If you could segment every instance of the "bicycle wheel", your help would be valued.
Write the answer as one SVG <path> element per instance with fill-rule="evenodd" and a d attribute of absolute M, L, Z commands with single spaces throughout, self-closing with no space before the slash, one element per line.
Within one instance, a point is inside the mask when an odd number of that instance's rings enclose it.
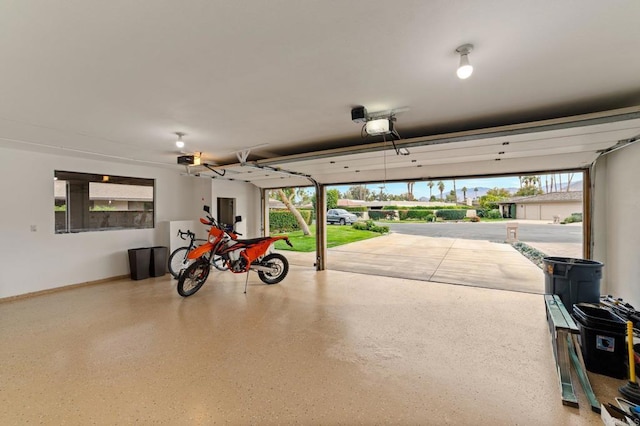
<path fill-rule="evenodd" d="M 181 296 L 186 297 L 193 295 L 200 289 L 207 279 L 210 271 L 210 265 L 209 260 L 200 258 L 190 265 L 181 273 L 178 281 L 177 290 Z"/>
<path fill-rule="evenodd" d="M 264 257 L 259 263 L 260 265 L 272 268 L 272 271 L 268 272 L 262 271 L 258 271 L 259 278 L 265 283 L 269 285 L 281 282 L 287 275 L 289 268 L 287 259 L 282 255 L 278 253 L 273 253 Z"/>
<path fill-rule="evenodd" d="M 226 271 L 228 268 L 224 259 L 222 256 L 215 255 L 214 254 L 213 259 L 211 262 L 215 268 L 221 271 Z"/>
<path fill-rule="evenodd" d="M 193 261 L 187 258 L 188 251 L 188 247 L 180 247 L 172 252 L 168 260 L 168 268 L 172 276 L 177 279 L 182 271 L 188 267 Z"/>

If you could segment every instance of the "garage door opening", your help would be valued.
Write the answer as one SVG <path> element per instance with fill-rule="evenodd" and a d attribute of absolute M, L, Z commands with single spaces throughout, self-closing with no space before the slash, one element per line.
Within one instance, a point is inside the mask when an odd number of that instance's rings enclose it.
<path fill-rule="evenodd" d="M 329 188 L 340 192 L 338 207 L 359 216 L 361 220 L 371 220 L 377 225 L 389 227 L 389 234 L 383 237 L 335 247 L 328 250 L 327 268 L 352 272 L 536 293 L 544 293 L 543 273 L 538 265 L 545 256 L 583 258 L 583 171 L 573 171 L 561 173 L 483 178 L 340 186 Z M 511 234 L 506 233 L 509 226 Z"/>

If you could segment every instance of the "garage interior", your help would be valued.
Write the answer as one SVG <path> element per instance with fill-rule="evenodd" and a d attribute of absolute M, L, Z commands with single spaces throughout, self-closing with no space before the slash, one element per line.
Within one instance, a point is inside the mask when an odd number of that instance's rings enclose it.
<path fill-rule="evenodd" d="M 6 200 L 0 223 L 2 269 L 0 273 L 0 355 L 2 424 L 114 423 L 351 424 L 601 424 L 585 403 L 580 408 L 562 407 L 542 296 L 327 270 L 324 237 L 320 226 L 317 270 L 294 267 L 281 285 L 265 286 L 251 276 L 247 295 L 242 294 L 243 277 L 219 272 L 193 298 L 180 299 L 169 276 L 138 282 L 130 281 L 126 251 L 133 247 L 169 245 L 168 222 L 198 220 L 204 203 L 216 210 L 218 199 L 236 199 L 235 212 L 245 218 L 238 229 L 249 239 L 265 231 L 263 192 L 270 188 L 316 184 L 321 206 L 325 185 L 378 181 L 425 180 L 574 169 L 586 171 L 585 256 L 605 263 L 601 290 L 640 307 L 638 202 L 640 113 L 640 58 L 632 53 L 640 36 L 636 20 L 640 5 L 634 2 L 567 1 L 524 4 L 492 0 L 485 2 L 403 2 L 359 1 L 330 5 L 286 0 L 278 3 L 156 2 L 6 3 L 0 4 L 3 68 L 0 110 L 0 189 Z M 53 180 L 56 170 L 154 179 L 154 228 L 71 233 L 55 233 Z M 361 105 L 373 116 L 391 117 L 400 138 L 362 137 L 363 123 L 352 121 L 351 110 Z M 467 80 L 455 76 L 461 58 L 455 49 L 469 42 L 475 47 L 467 56 L 475 71 Z M 591 378 L 598 397 L 610 402 L 620 382 L 601 376 Z M 181 166 L 175 162 L 180 155 L 196 155 L 209 166 Z M 181 133 L 185 147 L 176 148 L 176 133 Z"/>

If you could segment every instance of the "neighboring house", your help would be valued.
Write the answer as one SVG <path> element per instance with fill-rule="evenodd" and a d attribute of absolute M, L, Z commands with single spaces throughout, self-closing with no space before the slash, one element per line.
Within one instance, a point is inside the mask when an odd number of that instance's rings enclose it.
<path fill-rule="evenodd" d="M 572 191 L 570 192 L 556 192 L 533 196 L 519 197 L 514 197 L 498 203 L 503 217 L 519 219 L 538 220 L 552 220 L 557 219 L 562 220 L 574 213 L 582 213 L 583 209 L 582 198 L 582 191 Z"/>
<path fill-rule="evenodd" d="M 269 198 L 268 203 L 269 209 L 286 209 L 286 207 L 284 203 L 283 203 L 279 200 L 271 198 Z"/>
<path fill-rule="evenodd" d="M 89 192 L 90 208 L 95 209 L 102 207 L 107 207 L 115 211 L 124 211 L 145 210 L 145 203 L 148 211 L 153 209 L 148 207 L 152 206 L 154 189 L 152 186 L 129 185 L 92 182 L 89 185 Z M 56 180 L 54 183 L 54 192 L 56 205 L 62 205 L 66 204 L 66 182 L 62 180 Z"/>

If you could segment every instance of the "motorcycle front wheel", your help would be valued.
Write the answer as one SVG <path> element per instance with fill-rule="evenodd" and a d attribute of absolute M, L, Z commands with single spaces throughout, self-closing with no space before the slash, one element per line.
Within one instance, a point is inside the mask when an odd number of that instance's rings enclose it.
<path fill-rule="evenodd" d="M 280 283 L 287 275 L 289 268 L 287 259 L 282 255 L 278 253 L 273 253 L 264 257 L 260 262 L 261 266 L 272 268 L 272 271 L 267 272 L 265 271 L 258 271 L 259 278 L 268 285 Z"/>
<path fill-rule="evenodd" d="M 190 265 L 180 274 L 177 287 L 177 291 L 181 296 L 186 297 L 193 295 L 200 289 L 207 279 L 210 271 L 210 264 L 208 260 L 200 258 Z"/>

